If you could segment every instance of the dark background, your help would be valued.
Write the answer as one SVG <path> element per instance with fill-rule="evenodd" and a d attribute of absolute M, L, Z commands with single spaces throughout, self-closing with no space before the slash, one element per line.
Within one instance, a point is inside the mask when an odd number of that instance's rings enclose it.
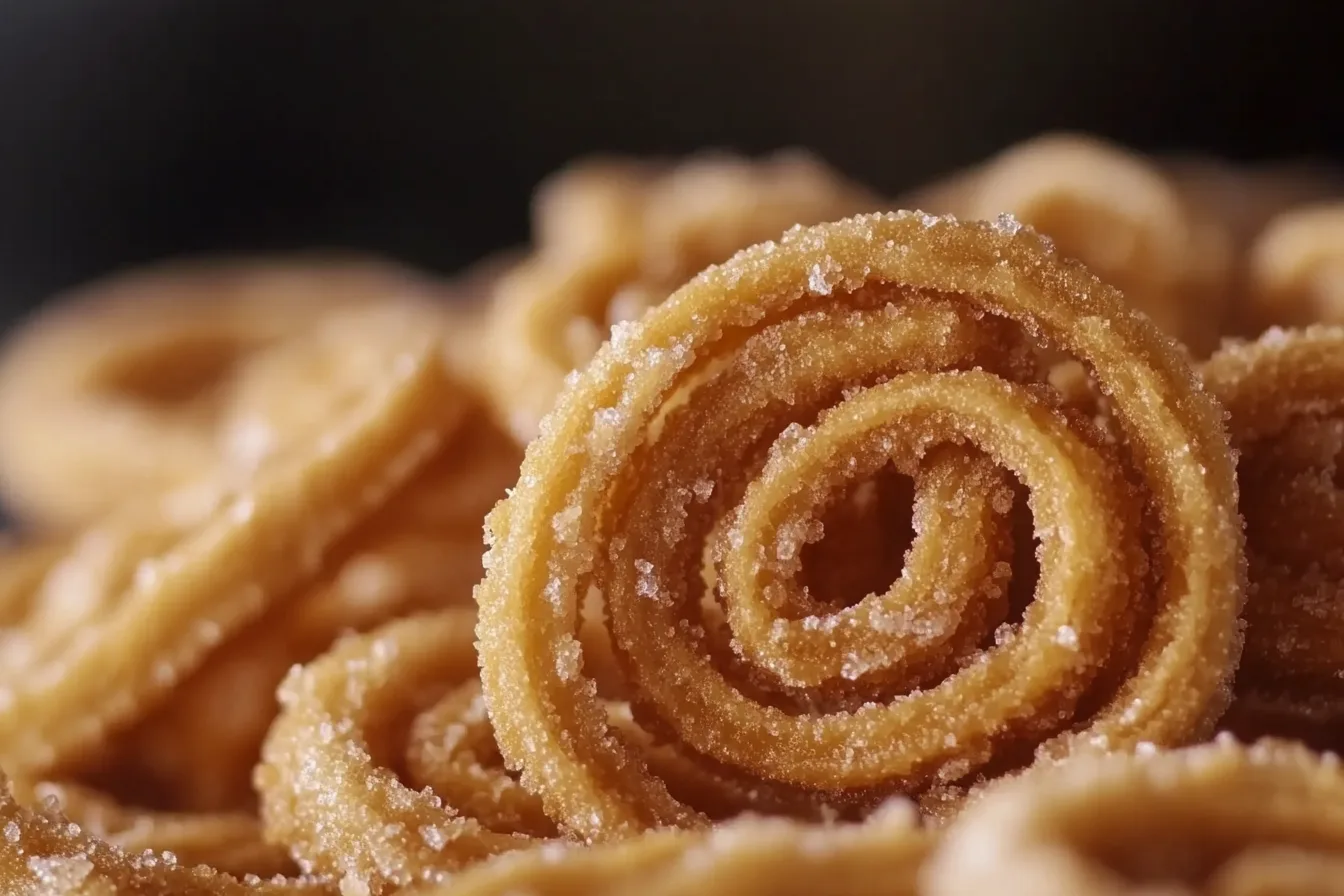
<path fill-rule="evenodd" d="M 807 145 L 850 174 L 892 193 L 1042 130 L 1061 127 L 1091 130 L 1145 149 L 1201 149 L 1237 158 L 1344 154 L 1344 44 L 1333 2 L 1181 2 L 1177 0 L 597 0 L 478 2 L 470 0 L 4 0 L 0 5 L 0 295 L 5 323 L 55 290 L 113 268 L 186 252 L 342 246 L 376 250 L 444 272 L 526 236 L 526 199 L 537 179 L 576 155 L 596 150 L 672 153 L 709 145 L 756 151 L 783 145 Z"/>

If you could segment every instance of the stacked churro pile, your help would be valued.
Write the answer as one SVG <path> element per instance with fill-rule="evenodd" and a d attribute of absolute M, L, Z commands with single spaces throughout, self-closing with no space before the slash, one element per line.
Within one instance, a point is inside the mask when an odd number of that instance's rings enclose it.
<path fill-rule="evenodd" d="M 0 486 L 22 525 L 0 562 L 0 831 L 0 882 L 5 893 L 70 894 L 905 894 L 1336 893 L 1344 876 L 1344 771 L 1329 751 L 1344 742 L 1344 219 L 1325 175 L 1141 158 L 1094 140 L 1050 136 L 905 200 L 883 201 L 804 156 L 698 158 L 672 166 L 598 160 L 562 173 L 538 192 L 532 251 L 453 284 L 360 258 L 184 264 L 124 275 L 59 302 L 14 334 L 0 363 Z"/>

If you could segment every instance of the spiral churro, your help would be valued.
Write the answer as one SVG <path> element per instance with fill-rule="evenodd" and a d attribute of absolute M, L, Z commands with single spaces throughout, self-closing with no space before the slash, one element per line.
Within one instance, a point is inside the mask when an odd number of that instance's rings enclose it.
<path fill-rule="evenodd" d="M 567 170 L 540 187 L 532 216 L 538 251 L 495 283 L 495 299 L 487 329 L 493 361 L 481 375 L 510 430 L 524 443 L 536 435 L 537 424 L 554 402 L 566 374 L 587 364 L 613 324 L 634 319 L 708 264 L 723 261 L 734 252 L 797 223 L 811 224 L 878 207 L 877 201 L 805 154 L 782 153 L 759 161 L 710 154 L 668 168 L 615 160 L 593 161 Z"/>
<path fill-rule="evenodd" d="M 223 262 L 169 265 L 145 272 L 133 272 L 87 287 L 55 304 L 7 343 L 0 369 L 0 480 L 8 504 L 29 522 L 51 528 L 85 524 L 135 496 L 193 482 L 209 472 L 236 433 L 215 424 L 231 372 L 258 350 L 304 332 L 323 312 L 424 296 L 425 287 L 405 271 L 376 262 L 328 260 L 305 263 Z"/>
<path fill-rule="evenodd" d="M 1006 212 L 1053 239 L 1063 255 L 1081 260 L 1166 330 L 1201 356 L 1214 347 L 1231 311 L 1226 304 L 1233 262 L 1228 228 L 1204 205 L 1187 201 L 1180 186 L 1155 163 L 1104 141 L 1064 133 L 1037 138 L 1012 147 L 981 166 L 913 198 L 918 207 L 984 220 Z"/>
<path fill-rule="evenodd" d="M 1344 457 L 1344 328 L 1318 326 L 1299 331 L 1270 330 L 1256 342 L 1228 345 L 1204 366 L 1204 379 L 1228 409 L 1234 443 L 1238 450 L 1243 512 L 1247 524 L 1251 593 L 1246 609 L 1247 647 L 1237 681 L 1239 700 L 1228 724 L 1247 735 L 1291 733 L 1331 747 L 1343 744 L 1344 716 L 1340 712 L 1344 697 L 1339 671 L 1344 665 L 1344 495 L 1339 474 Z"/>
<path fill-rule="evenodd" d="M 454 419 L 451 395 L 429 340 L 417 339 L 398 315 L 380 311 L 365 317 L 368 328 L 389 327 L 384 381 L 370 384 L 364 397 L 350 407 L 316 445 L 282 455 L 243 488 L 218 490 L 204 513 L 176 519 L 158 507 L 136 508 L 83 538 L 116 546 L 104 580 L 93 582 L 88 612 L 68 617 L 66 627 L 32 646 L 20 678 L 8 686 L 0 713 L 1 755 L 11 771 L 35 774 L 71 762 L 106 736 L 109 729 L 165 694 L 223 639 L 256 617 L 318 566 L 332 543 L 363 515 L 373 510 L 421 464 L 442 437 L 444 425 Z"/>
<path fill-rule="evenodd" d="M 566 829 L 591 840 L 621 838 L 651 827 L 705 823 L 699 810 L 676 799 L 637 753 L 612 737 L 577 634 L 579 598 L 592 586 L 603 594 L 610 635 L 642 724 L 760 786 L 822 791 L 841 801 L 965 778 L 1022 749 L 1065 755 L 1079 745 L 1180 744 L 1207 732 L 1223 709 L 1237 654 L 1243 567 L 1232 465 L 1215 404 L 1203 395 L 1178 350 L 1112 292 L 1007 218 L 995 225 L 965 224 L 907 213 L 793 231 L 701 275 L 633 327 L 620 328 L 560 402 L 526 455 L 518 489 L 488 519 L 494 538 L 479 591 L 482 679 L 500 748 Z M 881 679 L 906 672 L 906 655 L 955 647 L 963 607 L 976 597 L 939 588 L 939 556 L 925 572 L 906 566 L 911 592 L 871 595 L 849 610 L 826 607 L 791 583 L 801 546 L 818 539 L 817 510 L 838 487 L 892 459 L 898 466 L 923 463 L 939 443 L 976 448 L 1028 486 L 1042 563 L 1036 601 L 992 649 L 953 662 L 949 676 L 903 696 L 882 694 Z M 923 372 L 916 352 L 907 371 L 879 333 L 909 328 L 921 303 L 936 303 L 970 327 L 1015 324 L 1046 346 L 1071 352 L 1090 365 L 1125 439 L 1126 460 L 1109 456 L 1096 432 L 1075 428 L 1039 389 L 957 364 Z M 739 392 L 714 387 L 752 363 L 751 343 L 781 341 L 812 314 L 852 327 L 830 343 L 822 326 L 814 352 L 777 351 L 782 362 Z M 975 450 L 952 459 L 963 497 L 1007 515 L 1012 491 L 973 475 Z M 714 498 L 735 487 L 720 470 L 744 468 L 778 437 L 735 510 Z M 723 622 L 701 612 L 705 552 L 713 555 Z M 946 326 L 917 336 L 924 346 L 952 343 Z M 700 388 L 719 398 L 699 408 Z"/>
<path fill-rule="evenodd" d="M 434 880 L 470 862 L 528 844 L 522 836 L 491 831 L 476 819 L 462 816 L 431 791 L 415 791 L 398 781 L 385 739 L 416 715 L 427 689 L 455 687 L 475 677 L 476 660 L 473 642 L 474 613 L 446 610 L 437 616 L 411 617 L 368 635 L 344 641 L 318 661 L 295 673 L 280 690 L 283 711 L 270 731 L 256 776 L 268 836 L 289 844 L 304 869 L 347 881 L 355 890 L 380 893 L 389 887 Z"/>
<path fill-rule="evenodd" d="M 179 265 L 94 286 L 18 331 L 0 363 L 0 486 L 23 527 L 0 550 L 0 890 L 45 896 L 314 893 L 326 896 L 827 893 L 957 896 L 971 892 L 1327 894 L 1344 872 L 1338 759 L 1344 708 L 1339 682 L 1344 541 L 1339 509 L 1344 332 L 1328 324 L 1331 208 L 1317 174 L 1135 156 L 1096 140 L 1055 136 L 1021 145 L 920 200 L 979 222 L 906 211 L 817 223 L 884 204 L 809 158 L 705 156 L 672 167 L 607 159 L 574 165 L 538 191 L 531 249 L 500 256 L 446 287 L 383 263 Z M 1215 339 L 1259 324 L 1294 325 L 1212 353 Z M 199 296 L 190 312 L 165 296 Z"/>

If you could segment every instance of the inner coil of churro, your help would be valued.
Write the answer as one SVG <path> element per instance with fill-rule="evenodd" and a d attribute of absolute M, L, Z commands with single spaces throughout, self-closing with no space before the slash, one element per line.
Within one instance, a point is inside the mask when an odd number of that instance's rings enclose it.
<path fill-rule="evenodd" d="M 311 893 L 333 896 L 613 894 L 1220 894 L 1332 893 L 1344 863 L 1339 815 L 1344 609 L 1344 342 L 1333 315 L 1336 179 L 1314 170 L 1144 156 L 1094 138 L 1046 134 L 894 202 L 804 154 L 580 160 L 544 183 L 534 197 L 531 241 L 447 281 L 374 259 L 304 258 L 180 264 L 127 274 L 75 292 L 10 335 L 0 365 L 0 488 L 18 524 L 0 551 L 0 890 L 56 896 Z"/>

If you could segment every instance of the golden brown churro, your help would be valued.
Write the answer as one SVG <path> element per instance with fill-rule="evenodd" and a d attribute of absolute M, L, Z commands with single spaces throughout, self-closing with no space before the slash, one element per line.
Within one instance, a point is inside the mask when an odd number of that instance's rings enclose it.
<path fill-rule="evenodd" d="M 242 487 L 225 486 L 190 508 L 171 501 L 175 516 L 160 501 L 135 507 L 86 534 L 82 541 L 111 545 L 100 579 L 90 582 L 84 613 L 72 613 L 31 647 L 16 680 L 7 683 L 0 712 L 0 754 L 11 773 L 37 774 L 78 760 L 118 726 L 170 692 L 178 680 L 198 666 L 216 646 L 317 570 L 327 549 L 359 519 L 379 506 L 433 451 L 458 414 L 431 339 L 415 336 L 415 320 L 390 309 L 360 313 L 364 330 L 384 336 L 386 373 L 336 418 L 316 443 L 280 455 Z"/>
<path fill-rule="evenodd" d="M 1298 331 L 1270 330 L 1256 342 L 1227 345 L 1204 366 L 1204 380 L 1228 409 L 1234 445 L 1240 453 L 1238 470 L 1247 529 L 1251 592 L 1246 609 L 1247 647 L 1237 679 L 1238 700 L 1226 724 L 1245 736 L 1294 735 L 1333 749 L 1344 745 L 1344 681 L 1339 676 L 1344 664 L 1344 477 L 1344 328 L 1317 326 Z"/>
<path fill-rule="evenodd" d="M 101 281 L 59 301 L 8 340 L 0 366 L 0 478 L 8 505 L 32 524 L 63 527 L 87 523 L 135 496 L 193 482 L 212 470 L 221 455 L 249 434 L 218 424 L 221 399 L 233 371 L 259 349 L 300 334 L 331 310 L 423 297 L 427 288 L 407 271 L 369 261 L 327 259 L 308 263 L 222 262 L 171 265 Z"/>
<path fill-rule="evenodd" d="M 1244 578 L 1233 469 L 1217 406 L 1204 395 L 1178 349 L 1111 291 L 1012 220 L 971 225 L 905 212 L 792 231 L 699 276 L 637 324 L 621 327 L 563 397 L 525 458 L 518 488 L 489 517 L 494 540 L 479 593 L 482 682 L 502 752 L 568 831 L 594 841 L 623 838 L 655 826 L 704 824 L 701 808 L 681 801 L 628 742 L 613 736 L 579 639 L 579 601 L 591 588 L 602 595 L 611 639 L 640 725 L 754 787 L 820 793 L 841 805 L 973 775 L 1087 745 L 1123 749 L 1144 742 L 1175 746 L 1206 734 L 1226 705 L 1228 683 L 1240 649 L 1237 621 Z M 890 461 L 930 497 L 900 582 L 847 608 L 837 608 L 796 585 L 802 547 L 825 534 L 817 518 L 830 499 Z M 974 352 L 975 332 L 1015 326 L 1044 347 L 1067 351 L 1088 364 L 1110 405 L 1120 446 L 1052 404 L 1048 391 L 973 367 L 996 362 L 1010 375 L 1013 361 Z M 1041 564 L 1035 601 L 982 653 L 961 629 L 984 621 L 1014 570 L 994 553 L 1015 500 L 997 466 L 1014 472 L 1029 489 Z M 706 557 L 714 560 L 713 587 L 704 580 Z"/>
<path fill-rule="evenodd" d="M 708 155 L 673 166 L 652 166 L 617 160 L 591 161 L 563 172 L 540 187 L 532 216 L 537 252 L 497 282 L 488 330 L 491 362 L 481 375 L 508 428 L 524 443 L 536 435 L 537 424 L 553 403 L 566 374 L 587 364 L 614 324 L 635 319 L 699 270 L 796 223 L 811 224 L 878 207 L 878 201 L 808 156 L 794 152 L 754 161 L 727 155 Z"/>
<path fill-rule="evenodd" d="M 1107 282 L 1117 286 L 1134 305 L 1200 356 L 1215 347 L 1228 315 L 1228 286 L 1234 269 L 1229 228 L 1203 204 L 1188 202 L 1181 188 L 1152 161 L 1098 139 L 1058 133 L 1031 140 L 1008 149 L 981 166 L 914 197 L 917 207 L 977 219 L 991 219 L 1005 212 L 1053 239 L 1063 255 L 1081 260 Z"/>
<path fill-rule="evenodd" d="M 268 836 L 289 845 L 305 870 L 341 879 L 358 892 L 384 892 L 387 885 L 401 886 L 438 879 L 445 873 L 487 856 L 528 845 L 526 839 L 512 833 L 492 831 L 475 818 L 462 816 L 430 790 L 416 791 L 399 782 L 395 770 L 400 763 L 390 754 L 427 696 L 475 678 L 474 613 L 459 610 L 402 620 L 374 633 L 343 641 L 318 661 L 294 672 L 281 689 L 282 712 L 268 736 L 257 778 Z"/>

